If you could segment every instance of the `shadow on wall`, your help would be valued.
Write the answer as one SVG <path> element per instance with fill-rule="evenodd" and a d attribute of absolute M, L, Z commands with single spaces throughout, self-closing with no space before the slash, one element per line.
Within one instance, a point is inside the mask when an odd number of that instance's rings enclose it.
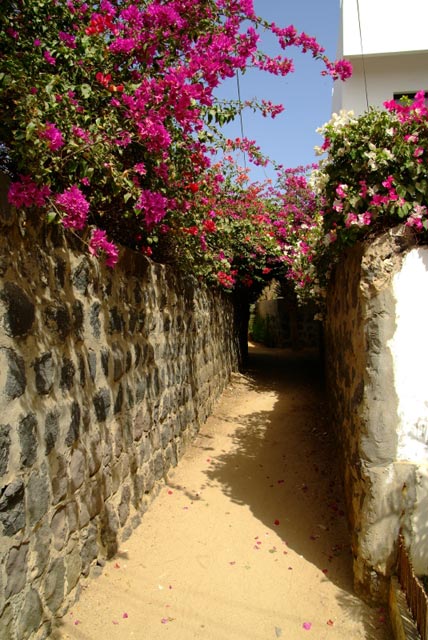
<path fill-rule="evenodd" d="M 379 618 L 379 612 L 371 610 L 354 595 L 349 533 L 347 529 L 341 483 L 336 463 L 337 451 L 327 420 L 325 405 L 323 401 L 322 369 L 316 350 L 294 353 L 290 350 L 255 350 L 250 347 L 250 365 L 249 374 L 254 391 L 274 391 L 276 398 L 274 409 L 267 411 L 251 412 L 235 417 L 232 422 L 239 424 L 234 433 L 235 449 L 216 458 L 206 473 L 210 481 L 222 484 L 224 492 L 233 502 L 248 506 L 265 527 L 275 531 L 289 547 L 325 574 L 324 580 L 333 582 L 342 590 L 341 599 L 351 619 L 364 618 L 366 629 L 366 638 L 376 640 L 383 623 Z"/>

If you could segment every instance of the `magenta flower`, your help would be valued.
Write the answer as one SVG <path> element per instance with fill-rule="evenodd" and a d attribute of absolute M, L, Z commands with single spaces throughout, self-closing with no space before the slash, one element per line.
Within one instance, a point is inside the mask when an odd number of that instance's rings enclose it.
<path fill-rule="evenodd" d="M 78 230 L 83 229 L 86 224 L 89 207 L 90 206 L 83 194 L 77 186 L 73 185 L 67 190 L 56 196 L 56 203 L 60 210 L 65 214 L 62 220 L 62 223 L 65 228 L 72 228 Z"/>
<path fill-rule="evenodd" d="M 44 130 L 39 135 L 40 138 L 48 141 L 48 146 L 51 151 L 56 151 L 64 145 L 64 140 L 62 134 L 58 128 L 52 123 L 47 122 Z"/>
<path fill-rule="evenodd" d="M 94 229 L 89 242 L 89 250 L 90 254 L 98 258 L 100 251 L 104 253 L 106 257 L 105 263 L 108 267 L 112 267 L 118 262 L 118 250 L 115 244 L 108 241 L 105 231 L 98 229 Z"/>
<path fill-rule="evenodd" d="M 20 175 L 20 181 L 11 183 L 8 192 L 8 200 L 11 205 L 18 208 L 35 206 L 36 207 L 45 207 L 46 201 L 50 194 L 50 189 L 48 186 L 38 187 L 29 176 Z"/>
<path fill-rule="evenodd" d="M 44 51 L 43 55 L 46 61 L 53 66 L 56 65 L 56 60 L 47 49 L 46 51 Z"/>
<path fill-rule="evenodd" d="M 146 224 L 149 227 L 160 222 L 165 216 L 167 212 L 168 199 L 162 196 L 161 194 L 153 192 L 147 189 L 141 191 L 141 193 L 136 208 L 143 212 Z"/>

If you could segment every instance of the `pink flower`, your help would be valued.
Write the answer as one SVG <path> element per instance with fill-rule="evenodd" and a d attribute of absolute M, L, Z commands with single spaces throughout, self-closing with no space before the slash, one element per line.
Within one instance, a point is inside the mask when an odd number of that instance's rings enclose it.
<path fill-rule="evenodd" d="M 304 622 L 302 625 L 303 629 L 308 630 L 310 630 L 312 627 L 312 623 L 308 622 Z"/>
<path fill-rule="evenodd" d="M 43 56 L 47 62 L 53 66 L 56 65 L 56 60 L 47 49 L 45 52 L 44 50 Z"/>
<path fill-rule="evenodd" d="M 65 215 L 62 221 L 63 227 L 79 230 L 83 229 L 86 223 L 89 209 L 89 204 L 80 190 L 77 186 L 73 185 L 67 190 L 56 196 L 56 204 Z"/>
<path fill-rule="evenodd" d="M 146 224 L 149 227 L 160 222 L 165 216 L 167 212 L 168 199 L 162 196 L 161 194 L 153 192 L 147 189 L 141 190 L 141 193 L 136 208 L 137 209 L 143 212 Z"/>
<path fill-rule="evenodd" d="M 8 200 L 11 205 L 18 208 L 35 206 L 36 207 L 45 207 L 46 201 L 50 194 L 50 189 L 48 186 L 38 187 L 29 176 L 21 175 L 19 181 L 11 183 L 8 192 Z"/>
<path fill-rule="evenodd" d="M 56 126 L 52 123 L 47 122 L 44 130 L 39 135 L 40 139 L 47 139 L 49 148 L 52 151 L 56 151 L 64 145 L 64 140 L 62 134 Z"/>
<path fill-rule="evenodd" d="M 101 250 L 106 256 L 106 264 L 108 267 L 112 267 L 118 262 L 118 250 L 115 244 L 108 241 L 105 231 L 98 229 L 94 229 L 89 242 L 89 250 L 90 254 L 98 258 Z"/>

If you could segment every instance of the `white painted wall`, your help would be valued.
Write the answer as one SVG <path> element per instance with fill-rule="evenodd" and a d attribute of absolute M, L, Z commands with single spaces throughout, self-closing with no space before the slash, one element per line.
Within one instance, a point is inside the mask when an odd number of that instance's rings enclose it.
<path fill-rule="evenodd" d="M 388 344 L 393 358 L 395 386 L 398 399 L 398 415 L 399 423 L 398 430 L 397 461 L 416 462 L 428 462 L 428 341 L 427 337 L 428 325 L 428 246 L 413 249 L 405 256 L 401 270 L 393 278 L 393 291 L 396 302 L 396 328 L 393 337 Z"/>
<path fill-rule="evenodd" d="M 340 109 L 353 110 L 357 116 L 364 112 L 367 108 L 364 72 L 367 84 L 368 105 L 381 107 L 385 101 L 391 100 L 395 92 L 415 92 L 422 89 L 428 92 L 428 51 L 423 53 L 381 56 L 365 57 L 364 62 L 364 69 L 361 58 L 352 60 L 353 68 L 353 76 L 344 83 L 339 81 L 335 82 L 332 107 L 332 111 L 338 113 Z M 428 41 L 428 22 L 427 24 L 427 43 Z"/>
<path fill-rule="evenodd" d="M 395 92 L 415 92 L 421 89 L 428 91 L 428 0 L 348 0 L 341 0 L 341 23 L 338 41 L 337 58 L 345 57 L 350 60 L 354 69 L 353 77 L 344 83 L 339 81 L 334 84 L 332 111 L 337 113 L 342 109 L 353 110 L 357 116 L 367 110 L 367 105 L 381 107 L 386 100 L 390 100 Z M 357 16 L 359 5 L 360 22 Z"/>
<path fill-rule="evenodd" d="M 428 0 L 342 0 L 343 34 L 343 46 L 342 53 L 345 57 L 361 55 L 361 40 L 364 54 L 369 55 L 398 52 L 427 51 L 428 47 L 427 27 L 428 21 Z M 361 28 L 361 38 L 360 33 L 358 15 L 358 4 Z"/>

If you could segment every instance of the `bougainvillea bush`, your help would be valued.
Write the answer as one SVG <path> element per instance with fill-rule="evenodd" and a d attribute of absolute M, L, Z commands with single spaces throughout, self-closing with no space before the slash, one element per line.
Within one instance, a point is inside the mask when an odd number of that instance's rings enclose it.
<path fill-rule="evenodd" d="M 331 63 L 314 39 L 293 29 L 266 23 L 254 14 L 252 0 L 58 0 L 2 0 L 0 7 L 0 98 L 2 106 L 0 142 L 6 144 L 14 177 L 8 199 L 17 209 L 36 208 L 49 220 L 78 235 L 93 256 L 104 256 L 109 267 L 118 260 L 117 242 L 162 259 L 168 259 L 228 289 L 247 277 L 251 280 L 270 269 L 268 255 L 278 258 L 285 241 L 260 217 L 261 195 L 239 180 L 239 170 L 232 181 L 229 168 L 214 165 L 219 147 L 232 149 L 239 146 L 262 162 L 256 143 L 248 140 L 228 141 L 222 138 L 221 125 L 235 117 L 243 106 L 235 102 L 217 103 L 213 93 L 222 80 L 251 65 L 282 77 L 292 70 L 292 61 L 283 53 L 293 45 L 322 61 L 324 73 L 345 79 L 351 72 L 346 62 Z M 258 29 L 268 29 L 277 36 L 279 55 L 271 58 L 258 50 Z M 248 105 L 274 117 L 281 107 L 264 100 Z M 244 202 L 252 201 L 248 210 Z"/>
<path fill-rule="evenodd" d="M 303 285 L 306 293 L 318 296 L 327 282 L 332 265 L 346 249 L 357 241 L 380 233 L 387 228 L 400 224 L 412 229 L 418 241 L 426 243 L 428 239 L 428 110 L 424 93 L 420 91 L 414 100 L 403 103 L 393 101 L 385 102 L 384 109 L 372 108 L 357 118 L 351 111 L 334 114 L 332 120 L 319 130 L 324 136 L 324 143 L 319 149 L 320 154 L 327 154 L 311 176 L 310 185 L 322 201 L 322 213 L 317 219 L 318 231 L 311 236 L 310 249 L 311 262 L 302 265 L 306 278 L 307 286 Z"/>

